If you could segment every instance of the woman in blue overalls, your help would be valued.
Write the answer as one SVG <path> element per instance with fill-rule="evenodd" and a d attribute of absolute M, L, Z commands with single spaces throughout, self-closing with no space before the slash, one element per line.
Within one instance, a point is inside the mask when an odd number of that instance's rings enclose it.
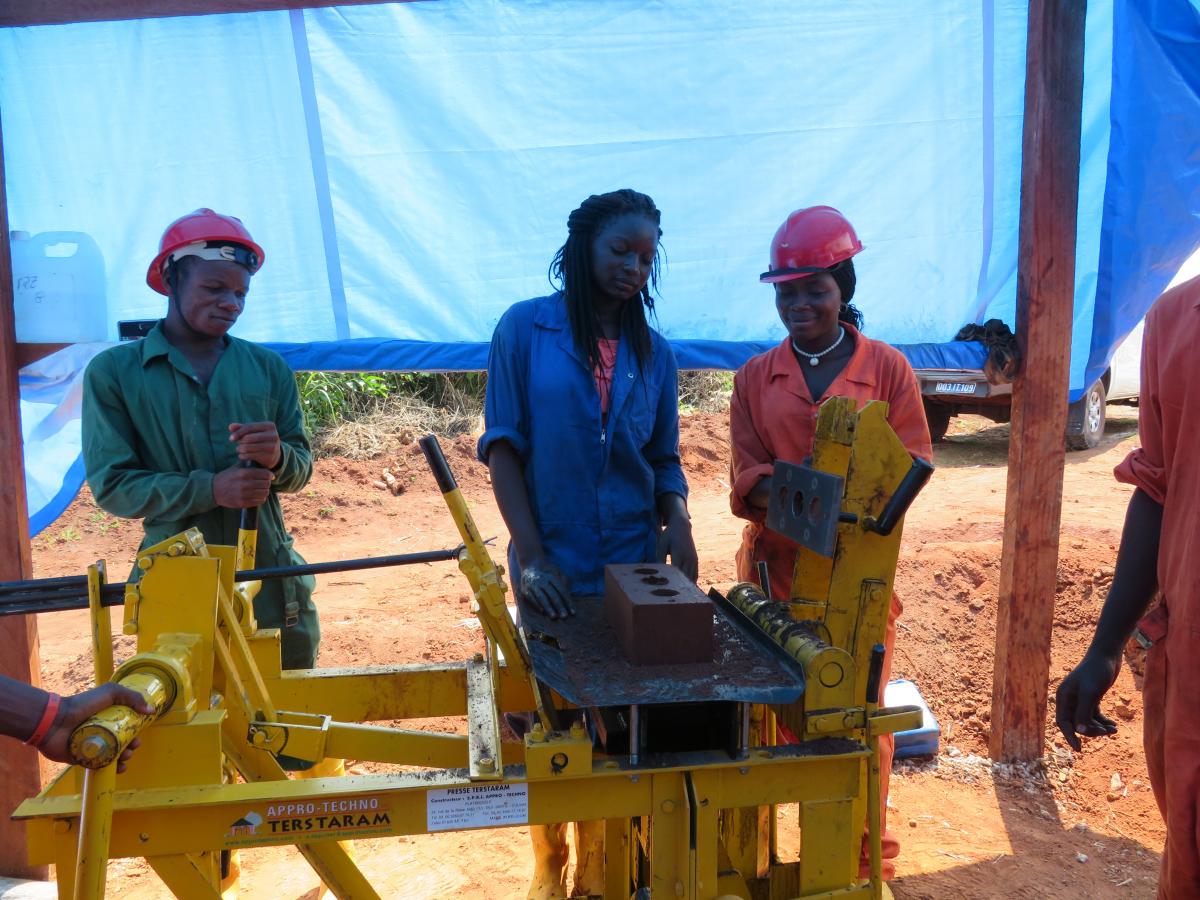
<path fill-rule="evenodd" d="M 678 453 L 677 367 L 668 342 L 648 325 L 659 268 L 660 213 L 649 196 L 627 189 L 590 197 L 568 217 L 568 237 L 549 269 L 557 293 L 513 305 L 498 322 L 490 349 L 484 433 L 479 442 L 479 458 L 489 465 L 495 498 L 512 537 L 509 553 L 510 572 L 522 599 L 555 618 L 574 613 L 572 597 L 603 594 L 604 565 L 670 560 L 693 580 L 697 575 L 697 558 L 686 506 L 687 488 Z M 568 850 L 564 824 L 531 827 L 536 859 L 530 898 L 563 898 Z M 602 823 L 576 823 L 577 862 L 572 896 L 603 893 Z"/>

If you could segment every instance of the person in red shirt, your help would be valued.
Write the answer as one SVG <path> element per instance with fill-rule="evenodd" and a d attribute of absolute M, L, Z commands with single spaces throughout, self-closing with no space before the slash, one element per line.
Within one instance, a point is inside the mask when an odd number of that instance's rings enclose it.
<path fill-rule="evenodd" d="M 1143 686 L 1145 754 L 1154 795 L 1167 826 L 1158 890 L 1160 900 L 1200 897 L 1200 723 L 1195 714 L 1200 691 L 1200 659 L 1195 650 L 1195 636 L 1200 633 L 1200 534 L 1195 514 L 1200 505 L 1200 467 L 1195 456 L 1195 413 L 1200 404 L 1200 367 L 1195 350 L 1200 341 L 1200 278 L 1195 278 L 1163 294 L 1148 314 L 1144 330 L 1139 409 L 1140 448 L 1133 450 L 1115 470 L 1117 480 L 1136 487 L 1128 507 L 1112 585 L 1101 612 L 1093 639 L 1080 664 L 1062 680 L 1056 694 L 1056 723 L 1073 749 L 1081 750 L 1079 736 L 1113 735 L 1117 723 L 1100 712 L 1099 704 L 1118 674 L 1123 648 L 1135 631 L 1148 649 Z M 1162 602 L 1145 616 L 1157 592 Z"/>
<path fill-rule="evenodd" d="M 734 514 L 748 520 L 736 559 L 738 580 L 758 582 L 757 562 L 767 563 L 772 598 L 790 599 L 797 543 L 764 527 L 770 480 L 776 460 L 802 464 L 812 452 L 818 406 L 826 397 L 841 396 L 859 401 L 880 400 L 889 403 L 888 422 L 911 454 L 930 462 L 933 452 L 917 379 L 903 354 L 888 345 L 863 336 L 861 312 L 851 304 L 857 282 L 852 260 L 863 248 L 851 224 L 836 210 L 826 205 L 794 211 L 777 231 L 771 246 L 771 268 L 759 280 L 773 285 L 777 312 L 788 333 L 782 344 L 749 360 L 736 374 L 731 401 L 731 507 Z M 890 735 L 880 740 L 882 822 L 886 823 L 887 786 L 894 744 Z M 893 593 L 885 643 L 884 684 L 889 676 L 896 620 L 903 606 Z M 885 828 L 883 838 L 884 878 L 891 879 L 900 844 Z M 863 841 L 863 873 L 868 871 L 868 843 Z"/>

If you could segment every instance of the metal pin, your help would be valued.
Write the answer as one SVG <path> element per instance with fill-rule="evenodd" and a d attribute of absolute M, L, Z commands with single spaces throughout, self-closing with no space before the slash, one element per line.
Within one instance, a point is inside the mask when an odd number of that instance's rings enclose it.
<path fill-rule="evenodd" d="M 630 765 L 638 765 L 639 761 L 640 729 L 640 721 L 639 708 L 637 704 L 630 704 L 629 731 L 629 761 Z"/>
<path fill-rule="evenodd" d="M 761 589 L 764 595 L 768 600 L 772 599 L 771 594 L 769 572 L 768 566 L 765 560 L 759 560 L 757 563 L 757 572 Z"/>
<path fill-rule="evenodd" d="M 750 703 L 741 703 L 741 720 L 740 735 L 739 758 L 745 758 L 749 756 L 750 736 Z"/>

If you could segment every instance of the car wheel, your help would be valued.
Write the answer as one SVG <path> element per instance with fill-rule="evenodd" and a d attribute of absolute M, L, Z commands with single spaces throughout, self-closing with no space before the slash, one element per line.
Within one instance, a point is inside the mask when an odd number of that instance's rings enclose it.
<path fill-rule="evenodd" d="M 1099 445 L 1104 432 L 1106 412 L 1106 394 L 1103 382 L 1097 380 L 1079 400 L 1069 406 L 1066 442 L 1069 450 L 1081 450 L 1092 449 Z"/>
<path fill-rule="evenodd" d="M 930 432 L 932 442 L 937 443 L 943 440 L 948 430 L 948 426 L 954 414 L 953 408 L 944 404 L 925 401 L 924 408 Z"/>

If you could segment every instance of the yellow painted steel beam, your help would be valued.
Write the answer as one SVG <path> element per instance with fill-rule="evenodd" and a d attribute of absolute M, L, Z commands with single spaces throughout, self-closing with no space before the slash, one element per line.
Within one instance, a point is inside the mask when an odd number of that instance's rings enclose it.
<path fill-rule="evenodd" d="M 106 569 L 103 560 L 89 566 L 87 573 L 89 604 L 92 638 L 93 660 L 96 684 L 100 685 L 108 682 L 112 677 L 114 665 L 110 610 L 101 604 L 101 590 L 106 581 Z"/>
<path fill-rule="evenodd" d="M 719 862 L 719 808 L 716 801 L 720 790 L 720 778 L 717 772 L 701 769 L 685 773 L 685 790 L 690 810 L 690 883 L 694 885 L 697 899 L 713 897 L 718 893 Z"/>
<path fill-rule="evenodd" d="M 105 894 L 107 866 L 109 857 L 116 772 L 114 764 L 101 768 L 87 770 L 84 775 L 73 896 L 75 900 L 102 900 Z"/>
<path fill-rule="evenodd" d="M 634 861 L 630 818 L 622 817 L 607 820 L 605 824 L 605 881 L 604 894 L 605 900 L 627 900 L 633 893 Z"/>
<path fill-rule="evenodd" d="M 508 589 L 502 578 L 502 572 L 493 562 L 479 533 L 464 496 L 456 486 L 447 491 L 443 485 L 443 498 L 459 531 L 464 547 L 459 557 L 459 566 L 470 582 L 475 593 L 476 612 L 489 639 L 498 645 L 509 665 L 528 678 L 532 673 L 528 652 L 507 609 L 505 594 Z"/>
<path fill-rule="evenodd" d="M 870 900 L 869 888 L 864 885 L 851 886 L 824 891 L 800 894 L 800 863 L 791 862 L 772 865 L 770 880 L 764 879 L 748 882 L 750 900 Z M 885 887 L 885 900 L 893 900 L 892 893 Z"/>
<path fill-rule="evenodd" d="M 53 833 L 56 839 L 51 846 L 52 854 L 51 859 L 55 866 L 55 875 L 57 886 L 58 900 L 73 900 L 77 860 L 77 843 L 71 839 L 72 827 L 79 823 L 68 820 L 57 820 L 52 824 L 48 822 L 33 823 L 26 831 L 31 847 L 35 831 L 43 831 L 49 834 Z"/>
<path fill-rule="evenodd" d="M 276 706 L 268 690 L 252 654 L 246 637 L 234 612 L 228 595 L 222 592 L 218 594 L 218 620 L 228 641 L 229 656 L 257 715 L 272 722 L 276 717 Z"/>
<path fill-rule="evenodd" d="M 468 760 L 471 779 L 479 780 L 494 780 L 503 777 L 499 712 L 490 661 L 482 654 L 478 654 L 467 665 Z"/>
<path fill-rule="evenodd" d="M 686 897 L 685 880 L 688 876 L 688 839 L 689 835 L 687 799 L 683 787 L 683 773 L 661 773 L 651 778 L 652 790 L 650 808 L 644 811 L 653 820 L 649 823 L 650 889 L 651 897 Z"/>
<path fill-rule="evenodd" d="M 428 803 L 430 792 L 479 786 L 461 773 L 443 771 L 303 780 L 264 781 L 214 786 L 120 792 L 115 797 L 111 857 L 158 855 L 364 837 L 419 834 L 429 832 Z M 776 758 L 719 763 L 718 754 L 711 754 L 705 776 L 714 780 L 705 794 L 718 809 L 777 803 L 836 800 L 857 795 L 863 752 L 828 757 L 779 754 Z M 520 767 L 507 768 L 508 786 L 527 796 L 527 812 L 519 824 L 645 816 L 653 812 L 649 790 L 650 777 L 660 772 L 608 770 L 599 760 L 591 776 L 519 783 Z M 15 816 L 30 821 L 31 852 L 39 863 L 53 861 L 56 819 L 69 823 L 79 815 L 79 796 L 32 799 L 19 806 Z M 275 764 L 268 754 L 248 751 Z"/>
<path fill-rule="evenodd" d="M 243 845 L 246 832 L 256 833 L 259 825 L 290 834 L 290 839 L 278 843 L 294 844 L 324 883 L 340 900 L 378 900 L 378 896 L 357 866 L 341 839 L 346 837 L 347 822 L 358 822 L 358 818 L 346 819 L 353 813 L 335 799 L 324 799 L 326 783 L 336 785 L 348 779 L 336 777 L 291 781 L 273 756 L 250 747 L 246 742 L 252 711 L 243 705 L 236 703 L 230 706 L 222 723 L 223 749 L 247 784 L 275 793 L 295 785 L 311 787 L 316 797 L 311 806 L 318 830 L 328 830 L 333 840 L 316 844 L 320 838 L 307 828 L 292 827 L 294 809 L 284 814 L 268 805 L 259 812 L 252 810 L 242 812 L 229 826 L 222 844 L 186 848 L 184 852 L 236 849 Z M 149 843 L 151 832 L 143 830 L 138 837 L 144 845 Z M 269 821 L 281 827 L 263 825 L 273 811 L 278 815 Z M 236 789 L 245 785 L 221 785 L 218 790 Z"/>
<path fill-rule="evenodd" d="M 397 729 L 363 725 L 332 723 L 329 728 L 326 743 L 326 757 L 441 768 L 465 768 L 468 764 L 468 738 L 464 735 Z"/>
<path fill-rule="evenodd" d="M 339 900 L 382 900 L 367 880 L 345 848 L 336 841 L 319 844 L 300 844 L 297 848 L 317 873 L 322 881 Z"/>
<path fill-rule="evenodd" d="M 200 713 L 187 723 L 175 725 L 157 725 L 142 732 L 139 737 L 141 745 L 128 764 L 126 771 L 118 776 L 118 789 L 125 791 L 159 788 L 163 786 L 210 785 L 221 782 L 221 724 L 226 713 L 221 708 Z M 55 787 L 55 793 L 75 793 L 79 789 L 73 787 L 74 779 L 68 779 L 72 784 L 64 784 L 62 791 Z"/>
<path fill-rule="evenodd" d="M 844 797 L 820 802 L 809 801 L 800 803 L 800 825 L 802 837 L 800 851 L 800 897 L 818 891 L 838 889 L 857 880 L 864 821 L 864 815 L 851 798 Z"/>
<path fill-rule="evenodd" d="M 264 681 L 278 709 L 328 715 L 338 722 L 362 722 L 467 715 L 466 662 L 381 667 L 337 668 L 286 671 L 276 678 L 267 677 Z M 502 666 L 499 679 L 501 711 L 523 711 L 535 708 L 534 696 L 528 682 L 515 676 Z"/>

